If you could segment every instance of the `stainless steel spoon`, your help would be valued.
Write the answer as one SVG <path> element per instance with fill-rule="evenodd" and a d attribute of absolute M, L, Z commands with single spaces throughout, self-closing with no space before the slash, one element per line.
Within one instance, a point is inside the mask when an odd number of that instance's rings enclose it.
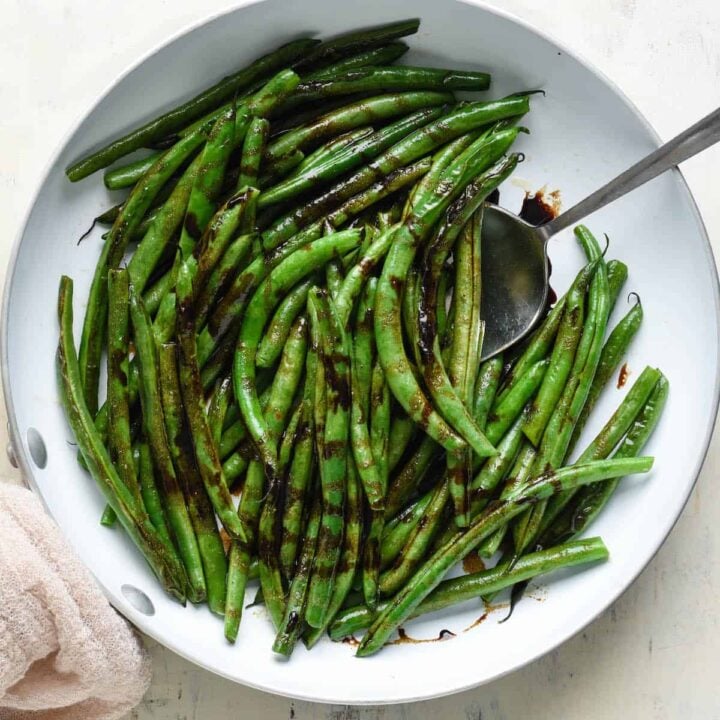
<path fill-rule="evenodd" d="M 587 216 L 712 145 L 720 140 L 720 109 L 713 112 L 556 218 L 539 227 L 531 225 L 505 209 L 489 204 L 485 206 L 482 235 L 482 314 L 485 326 L 482 356 L 486 359 L 516 343 L 528 334 L 540 319 L 548 298 L 549 276 L 547 249 L 548 240 L 559 231 L 577 223 Z"/>

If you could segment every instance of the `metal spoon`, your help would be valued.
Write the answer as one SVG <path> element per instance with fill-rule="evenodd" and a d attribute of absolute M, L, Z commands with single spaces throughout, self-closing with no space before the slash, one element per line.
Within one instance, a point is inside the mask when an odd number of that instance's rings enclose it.
<path fill-rule="evenodd" d="M 482 356 L 486 359 L 516 343 L 530 332 L 541 317 L 547 301 L 549 286 L 549 270 L 547 252 L 548 239 L 560 231 L 577 223 L 587 216 L 712 145 L 720 140 L 720 108 L 707 116 L 556 218 L 539 227 L 531 225 L 505 209 L 489 204 L 485 205 L 482 234 L 482 285 L 483 289 L 482 312 L 485 328 Z"/>

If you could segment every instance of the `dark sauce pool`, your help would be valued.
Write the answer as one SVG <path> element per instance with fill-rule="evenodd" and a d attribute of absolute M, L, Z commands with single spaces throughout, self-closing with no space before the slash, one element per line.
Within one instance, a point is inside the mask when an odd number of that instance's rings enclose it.
<path fill-rule="evenodd" d="M 546 194 L 545 189 L 541 189 L 532 194 L 526 191 L 519 214 L 519 217 L 532 225 L 539 226 L 549 222 L 559 215 L 561 207 L 561 198 L 559 189 Z M 547 310 L 557 302 L 558 296 L 551 284 L 548 289 Z M 548 257 L 548 276 L 552 276 L 552 265 Z"/>

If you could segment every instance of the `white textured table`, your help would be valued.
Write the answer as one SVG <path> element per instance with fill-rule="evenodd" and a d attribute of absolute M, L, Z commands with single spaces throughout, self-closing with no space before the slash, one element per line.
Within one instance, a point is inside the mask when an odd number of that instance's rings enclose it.
<path fill-rule="evenodd" d="M 155 673 L 152 687 L 132 718 L 216 720 L 241 716 L 244 720 L 374 718 L 460 718 L 491 720 L 520 717 L 597 720 L 608 718 L 709 720 L 720 717 L 720 694 L 716 691 L 720 641 L 720 490 L 714 480 L 720 465 L 720 442 L 715 438 L 694 495 L 668 541 L 639 579 L 608 612 L 560 649 L 509 677 L 475 690 L 437 701 L 393 707 L 356 709 L 296 703 L 247 689 L 213 676 L 151 642 Z M 221 0 L 59 0 L 0 0 L 3 29 L 0 39 L 0 270 L 4 274 L 11 245 L 48 157 L 74 121 L 117 74 L 160 41 L 200 17 L 232 5 Z M 588 58 L 623 88 L 664 138 L 668 138 L 720 104 L 720 4 L 715 0 L 558 0 L 540 5 L 532 0 L 497 0 L 493 4 L 536 24 Z M 716 252 L 720 251 L 720 148 L 715 148 L 683 168 L 700 207 Z M 0 478 L 18 482 L 17 473 L 0 452 Z M 5 445 L 4 422 L 0 422 L 0 445 Z"/>

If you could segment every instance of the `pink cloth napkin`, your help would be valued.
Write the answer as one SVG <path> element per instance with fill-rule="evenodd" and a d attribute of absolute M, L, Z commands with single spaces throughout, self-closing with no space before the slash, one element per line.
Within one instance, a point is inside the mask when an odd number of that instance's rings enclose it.
<path fill-rule="evenodd" d="M 129 626 L 110 606 L 89 572 L 75 555 L 36 497 L 24 488 L 0 483 L 0 717 L 4 720 L 109 720 L 121 717 L 140 701 L 150 683 L 151 669 L 149 659 L 138 637 Z"/>

